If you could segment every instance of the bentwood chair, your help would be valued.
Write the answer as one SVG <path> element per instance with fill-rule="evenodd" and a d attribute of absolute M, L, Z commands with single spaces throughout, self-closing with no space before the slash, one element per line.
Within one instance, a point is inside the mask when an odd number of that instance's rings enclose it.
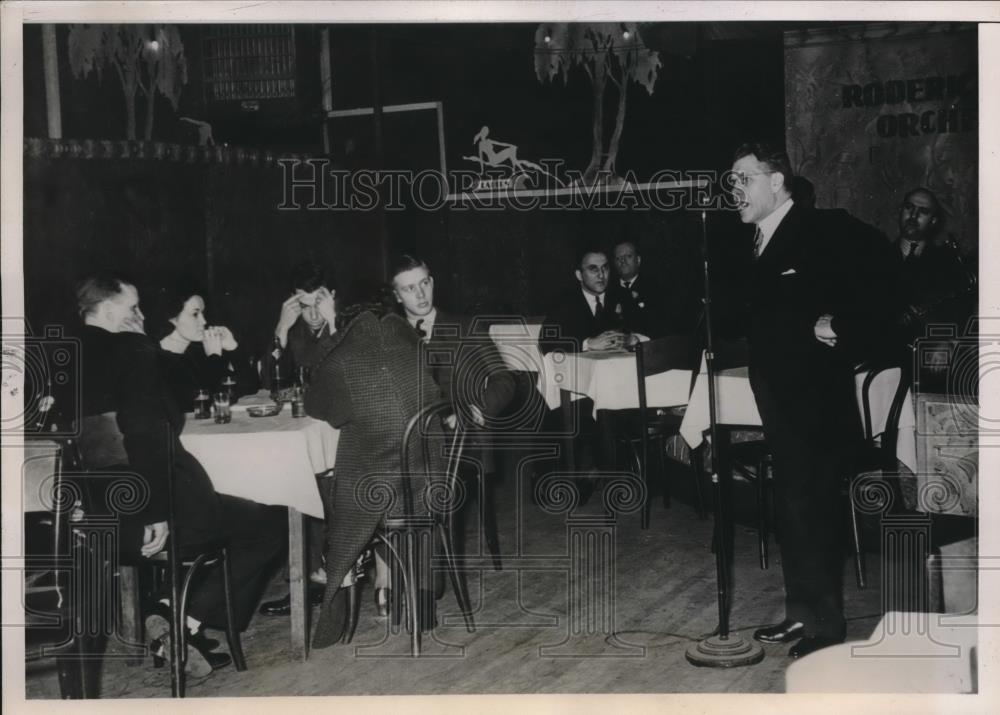
<path fill-rule="evenodd" d="M 222 539 L 194 545 L 178 545 L 175 507 L 174 462 L 174 438 L 171 426 L 167 423 L 164 430 L 166 442 L 168 516 L 167 521 L 170 536 L 167 541 L 167 548 L 152 557 L 149 562 L 153 567 L 162 571 L 170 584 L 170 645 L 171 691 L 173 697 L 183 698 L 186 690 L 187 632 L 186 621 L 188 600 L 192 583 L 201 567 L 219 567 L 223 578 L 226 612 L 226 638 L 235 667 L 239 671 L 246 671 L 246 665 L 235 617 L 235 597 L 230 576 L 228 543 Z M 83 418 L 81 434 L 78 445 L 81 463 L 85 471 L 96 474 L 128 471 L 128 458 L 124 448 L 124 438 L 118 427 L 116 413 L 111 412 Z"/>
<path fill-rule="evenodd" d="M 675 369 L 692 371 L 692 386 L 696 377 L 700 352 L 697 342 L 692 336 L 674 335 L 639 343 L 634 347 L 639 405 L 638 414 L 638 437 L 631 433 L 624 436 L 620 441 L 626 442 L 631 461 L 646 488 L 646 496 L 642 513 L 642 529 L 648 529 L 650 519 L 650 446 L 653 445 L 663 483 L 663 502 L 665 507 L 670 505 L 670 490 L 666 472 L 667 464 L 665 460 L 667 438 L 678 433 L 684 414 L 684 408 L 650 408 L 645 379 Z M 697 512 L 704 519 L 705 505 L 701 488 L 700 469 L 694 467 L 694 490 Z"/>
<path fill-rule="evenodd" d="M 411 641 L 411 655 L 418 658 L 421 651 L 421 632 L 434 626 L 434 602 L 431 567 L 434 541 L 441 545 L 448 574 L 468 631 L 473 633 L 475 629 L 466 579 L 460 570 L 455 552 L 454 515 L 459 505 L 455 500 L 466 435 L 464 427 L 458 422 L 450 433 L 440 426 L 446 416 L 453 412 L 447 402 L 437 402 L 424 407 L 409 420 L 401 442 L 400 457 L 403 504 L 403 515 L 387 515 L 375 540 L 386 545 L 390 564 L 390 593 L 389 614 L 394 626 L 399 624 L 402 610 L 405 605 Z M 350 643 L 356 629 L 358 617 L 357 581 L 349 587 L 348 606 L 348 627 L 343 641 Z M 425 503 L 431 509 L 427 515 L 416 513 L 413 489 L 414 483 L 427 485 Z M 431 469 L 431 454 L 443 448 L 446 467 L 442 474 Z M 424 474 L 412 474 L 409 467 L 414 449 L 418 449 Z"/>
<path fill-rule="evenodd" d="M 769 447 L 765 439 L 754 439 L 733 443 L 733 434 L 738 431 L 760 432 L 761 427 L 757 425 L 719 424 L 718 428 L 720 444 L 713 446 L 713 459 L 718 461 L 720 471 L 734 471 L 755 486 L 759 566 L 765 570 L 769 568 L 769 548 L 770 516 L 769 496 L 773 478 L 773 461 Z M 720 342 L 714 349 L 713 369 L 717 372 L 748 366 L 749 361 L 748 346 L 746 340 L 729 340 Z"/>
<path fill-rule="evenodd" d="M 845 489 L 848 500 L 851 534 L 854 548 L 856 576 L 859 588 L 865 588 L 865 565 L 857 513 L 856 492 L 858 482 L 865 478 L 888 478 L 888 488 L 895 491 L 899 484 L 892 478 L 898 474 L 896 447 L 902 413 L 906 397 L 911 385 L 911 371 L 908 359 L 903 361 L 875 366 L 863 366 L 858 370 L 865 373 L 862 385 L 863 442 L 853 473 L 845 482 Z M 876 432 L 872 412 L 872 389 L 879 374 L 898 368 L 900 375 L 887 414 L 884 426 L 880 432 Z"/>

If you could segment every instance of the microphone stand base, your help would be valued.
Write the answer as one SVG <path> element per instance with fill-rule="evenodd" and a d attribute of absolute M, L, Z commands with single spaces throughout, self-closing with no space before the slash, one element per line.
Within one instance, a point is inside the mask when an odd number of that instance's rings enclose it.
<path fill-rule="evenodd" d="M 693 665 L 700 667 L 727 668 L 758 664 L 764 657 L 763 648 L 757 643 L 751 640 L 747 640 L 737 634 L 730 634 L 725 640 L 716 634 L 689 646 L 685 655 L 687 660 Z"/>

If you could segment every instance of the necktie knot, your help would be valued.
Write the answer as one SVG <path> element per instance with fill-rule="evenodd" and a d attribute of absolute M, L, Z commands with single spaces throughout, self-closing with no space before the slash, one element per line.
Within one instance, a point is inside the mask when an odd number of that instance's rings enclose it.
<path fill-rule="evenodd" d="M 422 338 L 426 337 L 427 333 L 422 327 L 425 321 L 424 319 L 419 319 L 415 325 L 415 330 L 418 335 Z"/>

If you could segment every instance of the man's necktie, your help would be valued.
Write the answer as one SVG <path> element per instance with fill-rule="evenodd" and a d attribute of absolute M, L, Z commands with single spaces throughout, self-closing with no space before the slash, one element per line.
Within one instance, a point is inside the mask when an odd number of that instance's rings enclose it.
<path fill-rule="evenodd" d="M 416 322 L 415 329 L 418 335 L 422 338 L 426 338 L 427 334 L 425 330 L 422 329 L 422 326 L 425 321 L 424 319 L 420 319 Z"/>
<path fill-rule="evenodd" d="M 595 298 L 595 303 L 594 318 L 601 318 L 604 311 L 604 307 L 602 303 L 601 296 L 597 295 Z"/>
<path fill-rule="evenodd" d="M 758 259 L 762 250 L 763 236 L 762 232 L 759 226 L 757 226 L 755 235 L 754 244 L 754 258 Z"/>
<path fill-rule="evenodd" d="M 910 242 L 909 244 L 908 251 L 905 257 L 904 261 L 911 261 L 917 258 L 916 252 L 917 244 L 916 242 Z"/>

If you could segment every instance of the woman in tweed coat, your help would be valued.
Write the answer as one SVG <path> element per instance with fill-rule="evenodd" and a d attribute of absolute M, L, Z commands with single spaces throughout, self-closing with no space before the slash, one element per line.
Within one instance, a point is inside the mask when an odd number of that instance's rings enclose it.
<path fill-rule="evenodd" d="M 329 338 L 326 355 L 312 369 L 310 386 L 306 394 L 306 410 L 309 415 L 324 420 L 341 430 L 331 493 L 326 495 L 332 523 L 328 524 L 326 553 L 327 587 L 314 638 L 314 647 L 321 648 L 336 643 L 343 633 L 346 617 L 346 589 L 340 588 L 342 581 L 374 534 L 384 516 L 370 487 L 388 482 L 397 498 L 393 510 L 401 509 L 400 443 L 408 421 L 420 408 L 441 399 L 441 394 L 429 371 L 421 364 L 419 338 L 405 320 L 375 304 L 351 309 L 344 313 L 360 312 L 348 325 Z M 419 450 L 411 450 L 411 473 L 423 473 Z M 421 504 L 419 489 L 413 488 L 415 506 Z"/>

